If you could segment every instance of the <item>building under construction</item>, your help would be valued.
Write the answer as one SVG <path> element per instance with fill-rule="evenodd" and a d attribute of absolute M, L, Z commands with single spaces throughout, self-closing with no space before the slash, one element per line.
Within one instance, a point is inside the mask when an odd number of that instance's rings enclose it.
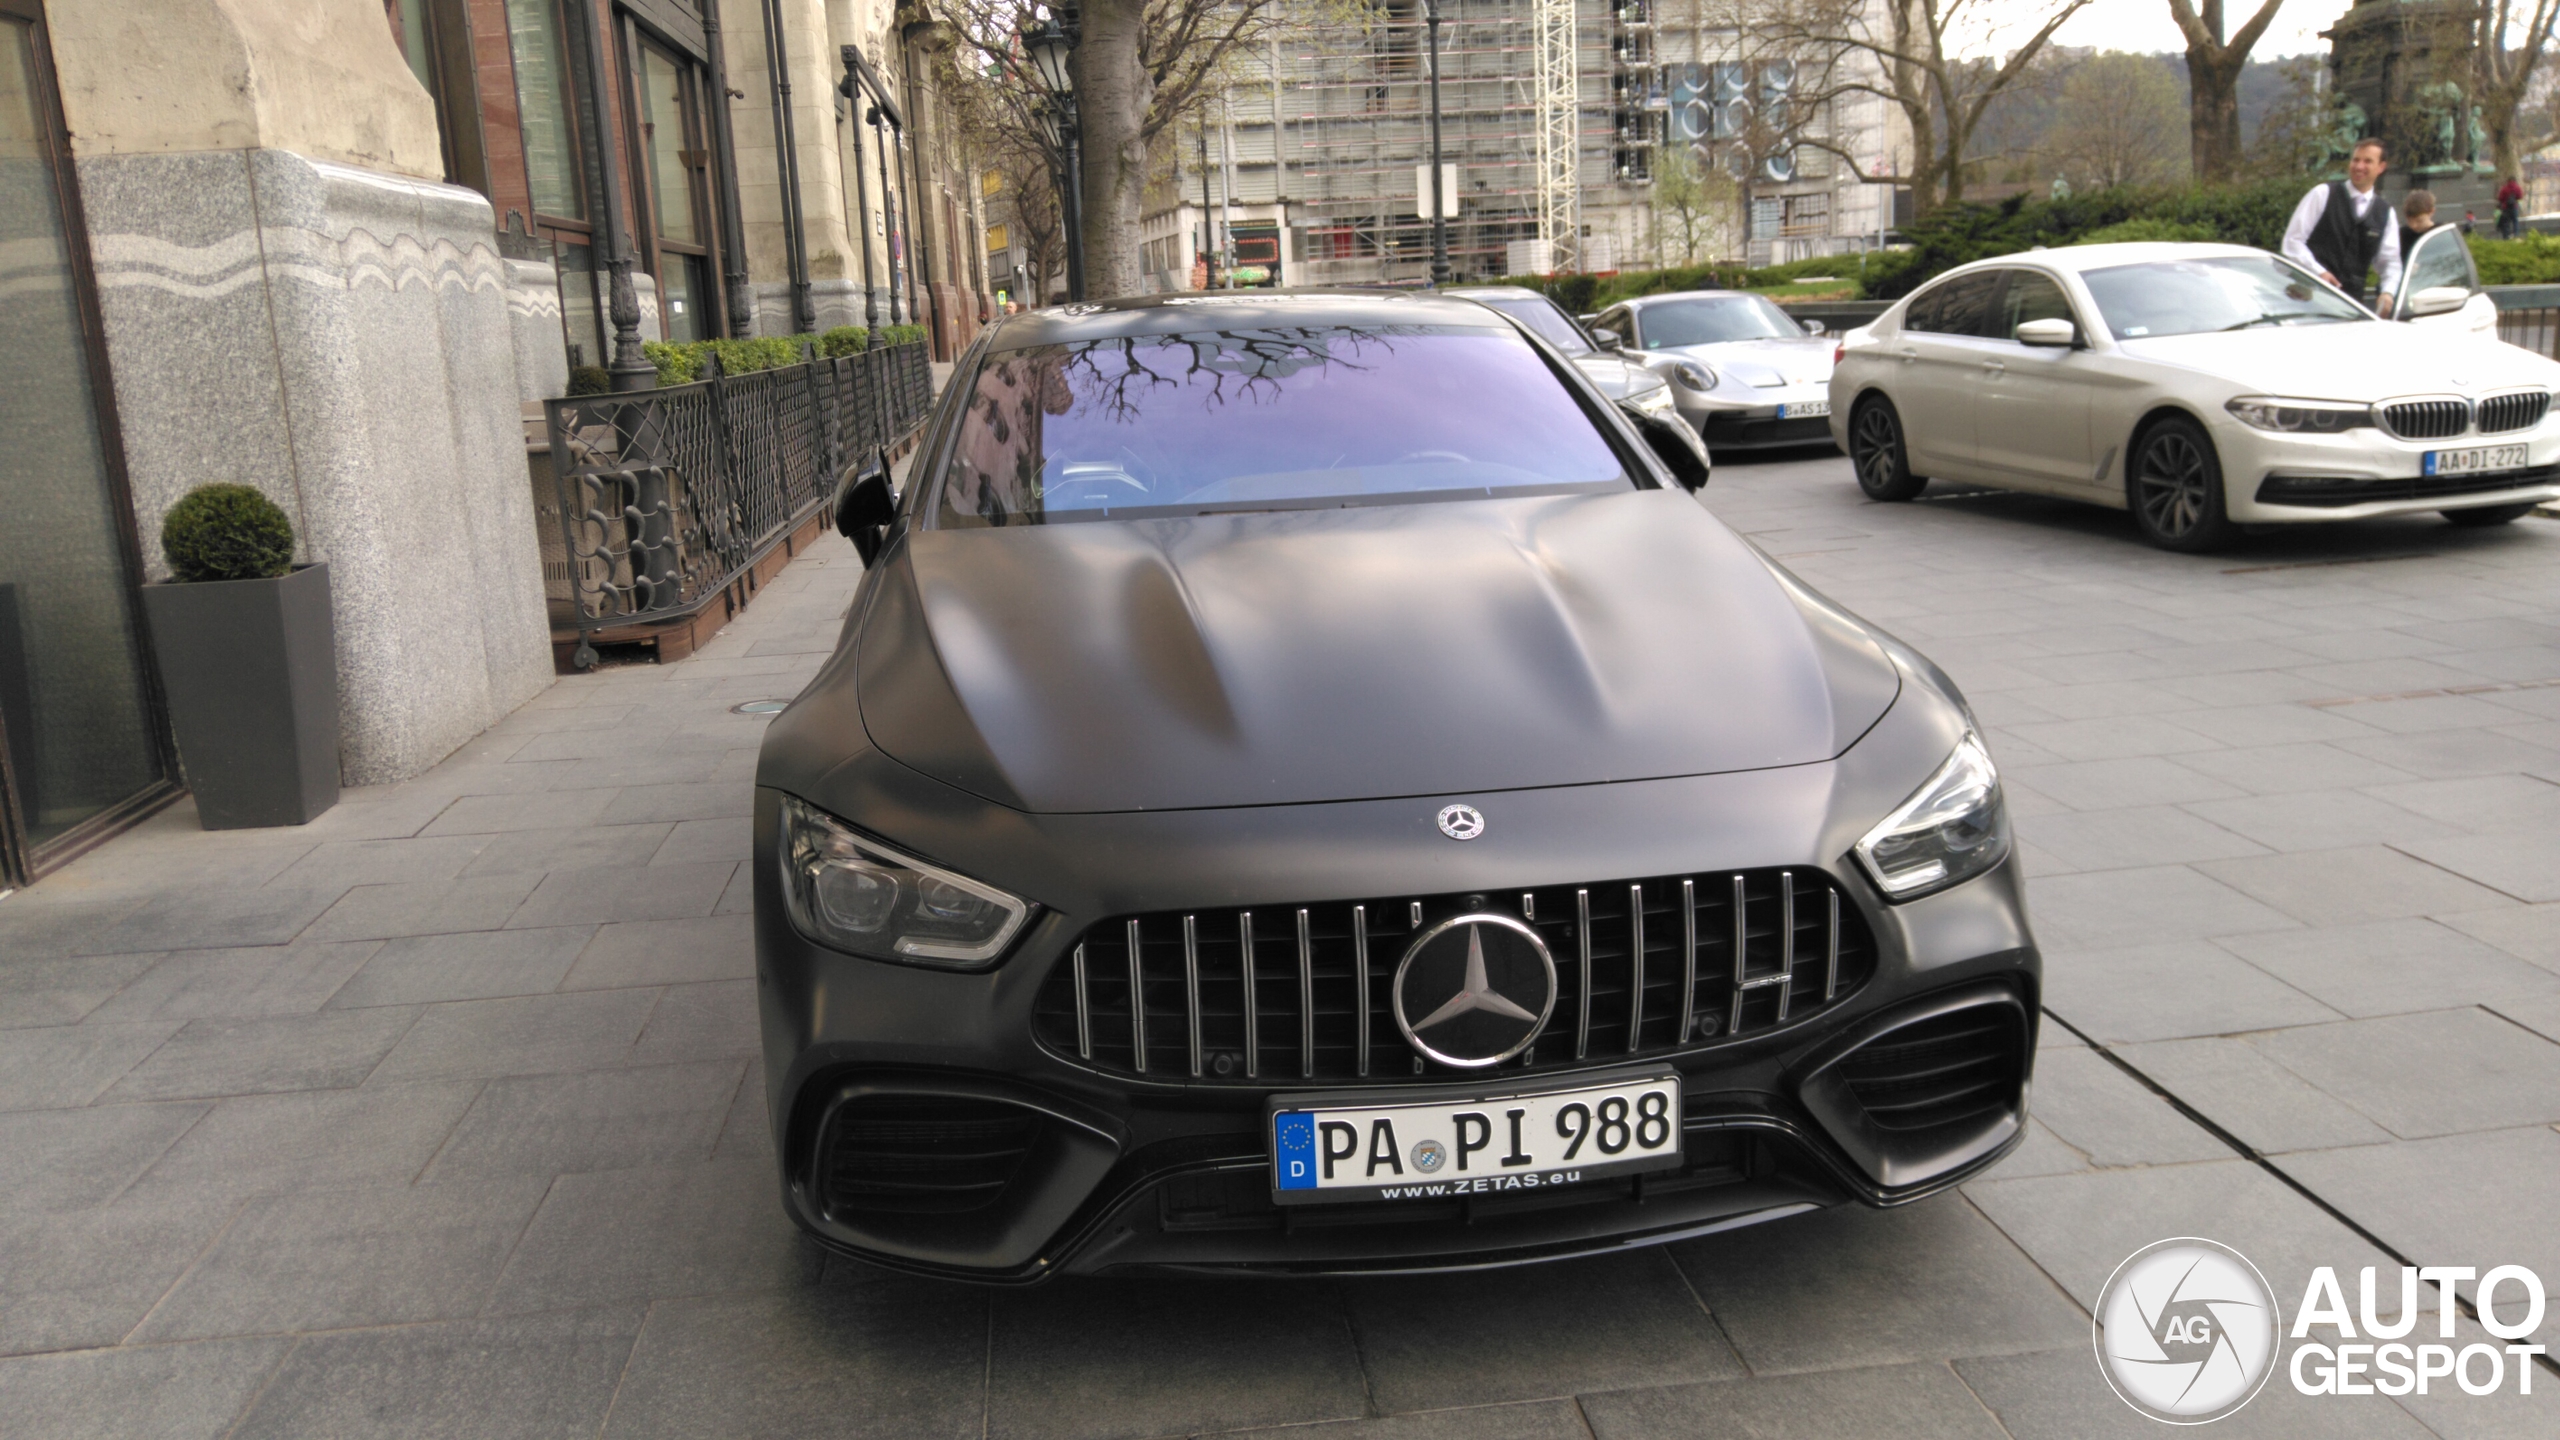
<path fill-rule="evenodd" d="M 1658 237 L 1651 202 L 1656 166 L 1667 146 L 1686 146 L 1701 168 L 1730 177 L 1694 257 L 1765 263 L 1874 245 L 1891 218 L 1892 176 L 1902 168 L 1882 102 L 1843 95 L 1836 75 L 1806 104 L 1793 62 L 1747 56 L 1739 33 L 1710 23 L 1732 0 L 1442 0 L 1440 35 L 1442 156 L 1456 183 L 1447 201 L 1449 260 L 1458 279 L 1565 270 L 1603 271 L 1684 259 Z M 1201 124 L 1182 126 L 1149 193 L 1144 232 L 1150 289 L 1185 289 L 1200 284 L 1203 256 L 1244 267 L 1238 278 L 1293 284 L 1425 282 L 1431 259 L 1428 35 L 1421 0 L 1285 0 L 1276 38 L 1241 63 Z"/>

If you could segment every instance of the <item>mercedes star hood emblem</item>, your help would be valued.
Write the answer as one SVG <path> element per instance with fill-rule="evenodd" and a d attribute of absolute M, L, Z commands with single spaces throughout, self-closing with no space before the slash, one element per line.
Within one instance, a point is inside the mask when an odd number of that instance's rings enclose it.
<path fill-rule="evenodd" d="M 1521 1053 L 1537 1038 L 1553 1011 L 1559 993 L 1553 957 L 1532 925 L 1505 915 L 1474 913 L 1448 919 L 1424 931 L 1405 952 L 1392 981 L 1392 1009 L 1399 1029 L 1419 1055 L 1453 1067 L 1473 1069 L 1493 1066 Z"/>
<path fill-rule="evenodd" d="M 1448 838 L 1461 841 L 1472 840 L 1484 832 L 1486 822 L 1482 813 L 1474 807 L 1462 804 L 1453 804 L 1438 811 L 1437 826 Z"/>

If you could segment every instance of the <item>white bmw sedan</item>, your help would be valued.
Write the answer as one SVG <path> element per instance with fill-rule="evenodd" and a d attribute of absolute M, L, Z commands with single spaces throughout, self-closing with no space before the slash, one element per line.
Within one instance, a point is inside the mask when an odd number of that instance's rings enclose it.
<path fill-rule="evenodd" d="M 2560 365 L 2472 328 L 2470 296 L 2448 287 L 2415 290 L 2401 300 L 2403 313 L 2441 312 L 2445 323 L 2392 324 L 2278 256 L 2233 245 L 2125 244 L 2037 250 L 1950 270 L 1844 340 L 1830 385 L 1832 431 L 1872 499 L 1910 500 L 1932 477 L 2077 498 L 2130 510 L 2145 539 L 2170 550 L 2203 551 L 2231 542 L 2242 525 L 2329 520 L 2435 510 L 2457 525 L 2501 525 L 2560 493 L 2560 420 L 2550 413 Z"/>

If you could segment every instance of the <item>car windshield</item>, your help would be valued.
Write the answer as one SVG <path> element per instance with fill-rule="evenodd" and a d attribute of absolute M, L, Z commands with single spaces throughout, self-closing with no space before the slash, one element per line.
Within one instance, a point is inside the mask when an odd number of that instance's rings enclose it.
<path fill-rule="evenodd" d="M 1593 347 L 1569 318 L 1548 299 L 1531 291 L 1515 290 L 1503 292 L 1469 292 L 1466 297 L 1487 305 L 1519 321 L 1568 357 L 1593 353 Z"/>
<path fill-rule="evenodd" d="M 1645 305 L 1637 315 L 1643 347 L 1650 349 L 1776 338 L 1805 338 L 1804 328 L 1766 298 L 1749 295 L 1728 295 Z"/>
<path fill-rule="evenodd" d="M 1368 325 L 1264 328 L 1101 339 L 997 352 L 979 370 L 940 493 L 935 523 L 948 527 L 1030 524 L 1224 511 L 1288 509 L 1631 488 L 1618 457 L 1563 383 L 1519 333 L 1505 328 Z"/>
<path fill-rule="evenodd" d="M 2153 262 L 2087 271 L 2082 276 L 2108 328 L 2120 340 L 2261 328 L 2368 320 L 2369 314 L 2285 261 L 2273 255 L 2221 256 Z"/>

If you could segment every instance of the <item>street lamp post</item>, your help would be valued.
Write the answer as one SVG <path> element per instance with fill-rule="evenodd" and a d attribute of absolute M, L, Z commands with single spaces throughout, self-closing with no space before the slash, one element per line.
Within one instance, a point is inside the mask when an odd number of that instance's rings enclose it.
<path fill-rule="evenodd" d="M 1425 0 L 1429 50 L 1432 229 L 1433 250 L 1431 268 L 1432 281 L 1436 287 L 1448 284 L 1452 275 L 1447 246 L 1446 205 L 1443 182 L 1442 125 L 1438 31 L 1442 22 L 1438 0 Z"/>
<path fill-rule="evenodd" d="M 1022 36 L 1023 48 L 1034 66 L 1051 102 L 1046 118 L 1051 127 L 1053 140 L 1063 150 L 1066 175 L 1061 197 L 1064 204 L 1069 298 L 1077 303 L 1086 299 L 1081 228 L 1081 134 L 1069 61 L 1075 42 L 1052 14 L 1044 17 L 1038 30 L 1025 29 Z"/>

